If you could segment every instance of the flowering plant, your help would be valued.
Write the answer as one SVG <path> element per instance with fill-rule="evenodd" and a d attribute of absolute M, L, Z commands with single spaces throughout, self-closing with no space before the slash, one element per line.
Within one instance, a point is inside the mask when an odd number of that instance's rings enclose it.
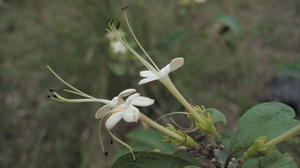
<path fill-rule="evenodd" d="M 140 86 L 157 80 L 171 93 L 186 110 L 186 112 L 169 113 L 161 118 L 177 114 L 182 114 L 191 122 L 193 127 L 190 129 L 184 129 L 175 123 L 164 126 L 151 119 L 140 111 L 137 107 L 148 107 L 155 103 L 154 99 L 139 95 L 136 89 L 127 89 L 121 92 L 110 100 L 97 98 L 85 93 L 66 82 L 55 72 L 48 65 L 48 68 L 59 80 L 72 90 L 65 89 L 64 91 L 83 97 L 75 99 L 65 98 L 54 90 L 50 89 L 51 95 L 48 97 L 56 101 L 70 103 L 93 102 L 105 104 L 95 114 L 95 118 L 100 120 L 100 128 L 99 133 L 102 150 L 107 154 L 101 138 L 101 127 L 103 122 L 105 122 L 105 128 L 112 138 L 127 148 L 132 154 L 126 154 L 120 157 L 113 163 L 112 167 L 171 167 L 197 167 L 234 168 L 243 167 L 250 158 L 255 158 L 256 164 L 262 167 L 276 167 L 283 165 L 282 167 L 296 167 L 289 155 L 283 155 L 277 150 L 276 145 L 300 133 L 300 121 L 293 119 L 295 113 L 291 108 L 283 104 L 274 102 L 262 103 L 251 108 L 237 121 L 238 129 L 229 135 L 221 135 L 216 126 L 216 122 L 221 122 L 226 123 L 226 118 L 219 110 L 191 104 L 182 94 L 172 81 L 169 74 L 180 68 L 184 65 L 184 58 L 181 57 L 172 59 L 169 64 L 160 69 L 159 67 L 141 45 L 131 27 L 125 10 L 123 10 L 126 22 L 130 32 L 143 53 L 143 55 L 138 53 L 128 42 L 125 37 L 125 33 L 119 31 L 119 23 L 116 27 L 110 19 L 108 25 L 108 36 L 112 41 L 111 46 L 114 52 L 118 52 L 122 53 L 128 50 L 148 69 L 138 73 L 142 78 L 138 83 Z M 173 151 L 171 155 L 163 152 L 153 152 L 135 151 L 134 148 L 117 137 L 111 130 L 123 119 L 126 123 L 139 122 L 144 123 L 150 127 L 163 134 L 163 141 L 177 145 L 176 152 Z"/>

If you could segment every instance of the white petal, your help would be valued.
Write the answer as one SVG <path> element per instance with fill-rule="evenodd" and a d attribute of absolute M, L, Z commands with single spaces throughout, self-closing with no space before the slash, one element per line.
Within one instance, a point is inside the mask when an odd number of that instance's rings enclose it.
<path fill-rule="evenodd" d="M 171 72 L 176 70 L 182 66 L 183 66 L 184 62 L 184 58 L 180 57 L 176 57 L 178 58 L 173 58 L 175 59 L 171 60 L 170 64 L 171 68 Z"/>
<path fill-rule="evenodd" d="M 154 99 L 151 99 L 147 97 L 142 96 L 138 96 L 134 98 L 131 103 L 133 105 L 140 106 L 144 107 L 152 105 L 154 103 Z"/>
<path fill-rule="evenodd" d="M 154 73 L 148 70 L 144 70 L 146 71 L 141 71 L 140 74 L 141 77 L 146 77 L 144 78 L 149 77 L 153 77 L 156 75 Z"/>
<path fill-rule="evenodd" d="M 111 108 L 109 105 L 105 105 L 98 110 L 97 111 L 95 115 L 96 120 L 97 119 L 100 119 L 102 114 L 103 114 L 111 110 L 112 110 L 112 106 Z"/>
<path fill-rule="evenodd" d="M 122 118 L 122 113 L 124 112 L 119 112 L 112 114 L 106 121 L 105 125 L 107 129 L 110 129 L 114 127 Z"/>
<path fill-rule="evenodd" d="M 143 78 L 145 79 L 140 80 L 138 84 L 140 85 L 148 83 L 159 79 L 157 78 L 159 77 L 155 76 L 153 77 Z"/>
<path fill-rule="evenodd" d="M 111 104 L 114 106 L 117 106 L 118 105 L 120 100 L 119 101 L 119 97 L 116 96 L 112 98 L 114 99 L 111 100 Z"/>
<path fill-rule="evenodd" d="M 133 94 L 126 99 L 125 103 L 129 105 L 130 103 L 131 105 L 131 102 L 137 97 L 141 95 L 138 93 L 134 93 L 136 94 Z"/>
<path fill-rule="evenodd" d="M 166 77 L 167 75 L 168 77 L 168 75 L 171 71 L 171 67 L 169 63 L 168 65 L 167 65 L 161 69 L 159 73 L 160 73 L 159 79 L 162 79 Z"/>
<path fill-rule="evenodd" d="M 119 97 L 125 97 L 130 95 L 136 92 L 136 90 L 131 88 L 132 89 L 127 89 L 123 91 L 119 94 Z"/>
<path fill-rule="evenodd" d="M 125 121 L 128 122 L 137 122 L 140 116 L 140 111 L 137 109 L 139 108 L 137 108 L 132 105 L 130 105 L 126 110 L 122 112 L 122 116 Z"/>

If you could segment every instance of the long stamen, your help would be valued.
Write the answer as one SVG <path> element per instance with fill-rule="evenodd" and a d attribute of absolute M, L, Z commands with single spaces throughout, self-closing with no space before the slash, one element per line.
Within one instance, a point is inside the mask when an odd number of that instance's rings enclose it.
<path fill-rule="evenodd" d="M 156 73 L 157 75 L 159 70 L 158 70 L 149 63 L 139 54 L 132 48 L 124 37 L 119 34 L 118 35 L 117 37 L 120 42 L 122 42 L 122 44 L 136 56 L 146 68 L 155 73 Z M 112 32 L 117 32 L 117 31 L 114 26 L 115 25 L 109 25 L 110 30 L 107 31 Z"/>
<path fill-rule="evenodd" d="M 133 148 L 129 145 L 114 135 L 111 131 L 107 129 L 107 130 L 112 137 L 118 142 L 124 146 L 132 153 L 134 161 L 135 159 L 136 161 L 136 159 Z"/>
<path fill-rule="evenodd" d="M 166 114 L 156 119 L 155 121 L 157 121 L 169 116 L 174 115 L 178 115 L 176 114 L 181 115 L 188 115 L 188 113 L 186 112 L 172 112 L 167 114 Z"/>
<path fill-rule="evenodd" d="M 129 22 L 129 18 L 128 20 L 127 14 L 125 10 L 123 10 L 126 22 L 131 33 L 137 43 L 141 49 L 144 53 L 154 66 L 158 72 L 160 70 L 153 60 L 152 59 L 144 49 L 137 38 L 131 27 L 130 23 Z"/>
<path fill-rule="evenodd" d="M 75 94 L 80 96 L 90 98 L 85 95 L 81 93 L 71 90 L 67 89 L 63 89 L 63 91 L 70 93 Z"/>
<path fill-rule="evenodd" d="M 63 83 L 67 86 L 76 91 L 79 93 L 80 93 L 86 97 L 94 99 L 95 97 L 89 95 L 81 91 L 68 83 L 59 76 L 48 64 L 47 66 L 46 66 L 53 75 Z"/>
<path fill-rule="evenodd" d="M 192 123 L 190 127 L 191 128 L 185 128 L 179 125 L 174 119 L 170 117 L 169 120 L 176 126 L 184 132 L 186 133 L 189 132 L 195 128 L 198 128 L 196 127 L 195 127 L 193 121 Z"/>
<path fill-rule="evenodd" d="M 104 117 L 100 119 L 99 124 L 99 139 L 103 153 L 105 150 L 104 145 L 102 139 L 101 133 L 102 131 L 101 130 L 104 118 L 107 118 L 105 117 Z"/>
<path fill-rule="evenodd" d="M 106 104 L 110 104 L 111 102 L 110 100 L 100 99 L 95 98 L 81 99 L 68 99 L 63 97 L 57 93 L 56 92 L 52 92 L 52 94 L 55 96 L 50 97 L 54 100 L 62 102 L 75 103 L 91 102 L 98 102 Z"/>

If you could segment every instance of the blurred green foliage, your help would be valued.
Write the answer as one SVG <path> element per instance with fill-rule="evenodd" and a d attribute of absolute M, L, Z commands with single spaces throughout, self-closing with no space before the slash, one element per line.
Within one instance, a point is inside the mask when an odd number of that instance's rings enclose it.
<path fill-rule="evenodd" d="M 105 38 L 106 30 L 105 20 L 109 17 L 122 21 L 120 8 L 127 5 L 131 22 L 137 35 L 147 51 L 160 66 L 165 65 L 172 58 L 180 56 L 185 58 L 185 66 L 179 71 L 171 75 L 175 82 L 192 103 L 217 108 L 227 113 L 228 124 L 224 131 L 230 130 L 240 111 L 263 99 L 265 83 L 273 76 L 281 65 L 300 60 L 299 55 L 299 10 L 300 3 L 296 0 L 287 2 L 280 0 L 254 1 L 210 1 L 190 6 L 180 6 L 174 1 L 148 1 L 134 0 L 128 1 L 106 0 L 49 0 L 0 0 L 0 86 L 2 90 L 0 94 L 0 119 L 0 167 L 108 167 L 111 157 L 104 157 L 101 152 L 98 140 L 97 123 L 94 119 L 94 113 L 100 104 L 62 104 L 46 100 L 47 88 L 61 89 L 62 85 L 44 67 L 49 64 L 68 81 L 84 91 L 98 97 L 109 98 L 126 88 L 137 87 L 138 74 L 142 67 L 138 62 L 130 60 L 130 69 L 120 77 L 108 67 L 115 59 L 109 51 L 109 44 Z M 154 116 L 180 109 L 180 105 L 175 105 L 175 100 L 160 85 L 156 83 L 147 87 L 138 87 L 149 96 L 156 99 L 157 103 L 152 110 Z M 119 127 L 119 135 L 129 128 Z M 112 145 L 109 152 L 112 153 L 118 146 Z M 127 31 L 124 23 L 120 26 Z"/>

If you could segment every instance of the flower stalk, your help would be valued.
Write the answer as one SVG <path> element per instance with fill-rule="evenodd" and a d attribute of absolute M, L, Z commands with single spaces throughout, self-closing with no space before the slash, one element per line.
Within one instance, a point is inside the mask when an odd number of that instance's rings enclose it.
<path fill-rule="evenodd" d="M 274 146 L 288 139 L 289 138 L 298 134 L 300 134 L 300 125 L 299 125 L 295 127 L 286 132 L 279 136 L 267 142 L 267 137 L 264 136 L 262 137 L 257 138 L 253 145 L 250 146 L 244 154 L 243 159 L 245 159 L 251 157 L 259 157 L 268 154 Z"/>
<path fill-rule="evenodd" d="M 299 125 L 295 127 L 286 132 L 279 136 L 271 140 L 266 143 L 267 146 L 273 146 L 278 144 L 286 140 L 291 137 L 296 136 L 294 135 L 300 134 L 300 125 Z"/>
<path fill-rule="evenodd" d="M 191 138 L 186 138 L 170 130 L 154 121 L 149 118 L 145 115 L 141 113 L 140 117 L 140 121 L 142 121 L 150 126 L 155 129 L 161 132 L 167 136 L 172 138 L 176 140 L 176 141 L 183 142 L 182 146 L 183 145 L 189 146 L 191 147 L 195 147 L 199 145 Z M 188 136 L 187 134 L 186 136 Z"/>

